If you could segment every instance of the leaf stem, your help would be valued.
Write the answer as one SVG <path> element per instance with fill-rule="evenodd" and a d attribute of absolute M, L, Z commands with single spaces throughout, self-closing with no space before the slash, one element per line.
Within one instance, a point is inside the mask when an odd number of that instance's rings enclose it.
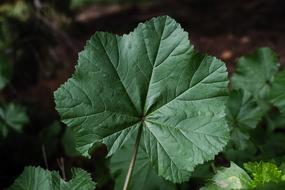
<path fill-rule="evenodd" d="M 136 135 L 136 140 L 134 146 L 132 155 L 128 170 L 125 180 L 123 190 L 128 190 L 128 188 L 132 174 L 134 168 L 137 155 L 137 154 L 139 147 L 140 141 L 142 130 L 142 126 L 140 126 L 138 130 L 137 137 Z"/>
<path fill-rule="evenodd" d="M 217 170 L 215 166 L 214 162 L 211 162 L 211 167 L 214 173 L 216 174 L 217 172 Z"/>

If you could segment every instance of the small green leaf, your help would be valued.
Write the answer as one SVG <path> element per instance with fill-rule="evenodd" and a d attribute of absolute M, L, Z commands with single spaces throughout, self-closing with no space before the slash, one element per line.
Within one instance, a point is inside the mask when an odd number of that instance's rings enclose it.
<path fill-rule="evenodd" d="M 28 123 L 29 121 L 29 119 L 26 113 L 24 108 L 22 106 L 14 104 L 15 103 L 10 103 L 0 107 L 0 131 L 2 131 L 2 134 L 5 138 L 7 135 L 9 130 L 14 130 L 18 132 L 20 132 L 22 131 L 22 127 Z"/>
<path fill-rule="evenodd" d="M 250 137 L 248 133 L 250 130 L 255 128 L 262 117 L 264 113 L 260 107 L 258 105 L 254 99 L 249 93 L 245 91 L 240 89 L 241 90 L 234 90 L 230 92 L 230 94 L 227 106 L 227 118 L 230 126 L 232 130 L 231 133 L 231 144 L 236 148 L 240 150 L 242 150 L 246 148 L 249 142 L 248 142 Z"/>
<path fill-rule="evenodd" d="M 242 57 L 238 60 L 236 70 L 232 78 L 232 84 L 234 89 L 243 89 L 249 92 L 258 99 L 263 99 L 267 97 L 271 87 L 271 83 L 273 82 L 274 76 L 278 69 L 279 64 L 277 55 L 274 51 L 268 48 L 261 48 L 251 54 Z"/>
<path fill-rule="evenodd" d="M 276 76 L 273 83 L 271 92 L 270 93 L 270 99 L 273 104 L 277 107 L 278 107 L 281 112 L 285 112 L 285 70 L 281 70 Z"/>
<path fill-rule="evenodd" d="M 263 115 L 263 112 L 258 105 L 251 95 L 245 91 L 241 90 L 233 90 L 230 94 L 228 102 L 227 111 L 227 116 L 230 126 L 238 128 L 251 129 L 255 128 Z"/>
<path fill-rule="evenodd" d="M 83 170 L 79 168 L 72 168 L 71 172 L 72 174 L 72 179 L 67 182 L 63 180 L 60 180 L 60 190 L 94 190 L 96 185 L 96 183 L 92 181 L 90 174 Z"/>
<path fill-rule="evenodd" d="M 95 184 L 92 180 L 89 174 L 83 170 L 78 168 L 72 169 L 72 178 L 71 180 L 67 182 L 61 179 L 58 173 L 59 172 L 45 170 L 39 167 L 35 167 L 29 166 L 24 168 L 24 170 L 22 174 L 16 179 L 12 186 L 9 187 L 8 190 L 94 190 L 95 188 Z"/>
<path fill-rule="evenodd" d="M 12 186 L 9 187 L 8 190 L 40 190 L 38 189 L 45 190 L 55 190 L 55 186 L 53 178 L 54 178 L 53 173 L 49 171 L 47 171 L 39 167 L 35 167 L 29 166 L 27 168 L 26 166 L 23 172 L 15 181 Z"/>
<path fill-rule="evenodd" d="M 245 132 L 240 129 L 236 128 L 231 131 L 231 139 L 229 145 L 230 145 L 235 149 L 239 150 L 243 150 L 248 147 L 248 146 L 250 142 L 249 139 L 250 141 L 250 136 L 245 130 Z"/>
<path fill-rule="evenodd" d="M 281 180 L 281 172 L 275 164 L 267 162 L 250 162 L 244 164 L 244 167 L 247 171 L 252 176 L 253 180 L 251 184 L 252 187 L 256 187 L 256 186 L 264 184 L 270 182 L 280 182 Z"/>
<path fill-rule="evenodd" d="M 8 58 L 5 54 L 0 54 L 0 90 L 4 88 L 9 82 L 11 78 L 12 66 L 9 59 Z"/>
<path fill-rule="evenodd" d="M 244 189 L 248 189 L 251 182 L 251 180 L 247 173 L 241 168 L 234 163 L 232 161 L 231 164 L 229 168 L 222 168 L 218 170 L 216 175 L 213 178 L 211 183 L 207 186 L 201 189 L 204 190 L 230 190 L 234 189 L 235 190 Z"/>
<path fill-rule="evenodd" d="M 138 151 L 136 165 L 138 165 L 134 169 L 131 181 L 129 186 L 129 190 L 174 190 L 175 186 L 169 182 L 158 176 L 157 175 L 152 167 L 151 163 L 148 158 L 146 151 L 142 145 Z M 110 166 L 111 172 L 115 180 L 115 190 L 119 190 L 123 189 L 124 182 L 128 169 L 131 157 L 132 150 L 134 142 L 135 141 L 131 141 L 120 149 L 111 159 Z"/>
<path fill-rule="evenodd" d="M 151 20 L 138 26 L 134 31 L 127 35 L 119 36 L 108 33 L 98 32 L 88 41 L 84 51 L 80 53 L 74 76 L 55 92 L 56 108 L 64 123 L 74 129 L 77 149 L 83 156 L 90 156 L 90 152 L 99 144 L 107 144 L 109 157 L 121 147 L 142 127 L 143 144 L 150 160 L 158 174 L 174 182 L 187 181 L 195 166 L 209 160 L 213 159 L 215 155 L 223 149 L 229 138 L 229 132 L 225 116 L 225 105 L 227 98 L 227 87 L 228 83 L 226 66 L 223 62 L 213 57 L 197 53 L 193 48 L 188 39 L 188 35 L 176 21 L 166 16 L 162 16 Z"/>

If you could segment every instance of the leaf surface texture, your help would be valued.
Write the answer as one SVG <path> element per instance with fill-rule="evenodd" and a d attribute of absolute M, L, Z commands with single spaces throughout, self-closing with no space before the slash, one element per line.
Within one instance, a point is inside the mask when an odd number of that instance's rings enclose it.
<path fill-rule="evenodd" d="M 166 16 L 162 16 L 138 25 L 135 30 L 127 35 L 119 36 L 108 33 L 97 32 L 86 44 L 84 51 L 80 53 L 78 62 L 74 75 L 55 92 L 56 109 L 60 114 L 64 123 L 71 127 L 75 134 L 77 150 L 84 156 L 89 156 L 91 151 L 99 144 L 106 144 L 110 156 L 125 144 L 131 137 L 136 135 L 139 127 L 143 128 L 142 136 L 144 148 L 149 159 L 158 174 L 174 182 L 186 181 L 196 165 L 214 158 L 214 155 L 221 151 L 228 141 L 229 133 L 225 116 L 225 103 L 227 99 L 227 71 L 224 63 L 213 57 L 197 53 L 193 48 L 188 39 L 188 35 L 176 21 Z"/>

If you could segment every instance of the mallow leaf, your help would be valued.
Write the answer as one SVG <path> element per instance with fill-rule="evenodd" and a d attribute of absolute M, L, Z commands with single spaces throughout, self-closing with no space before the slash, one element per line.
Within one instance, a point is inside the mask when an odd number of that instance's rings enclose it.
<path fill-rule="evenodd" d="M 252 129 L 256 127 L 258 123 L 261 119 L 263 112 L 260 108 L 257 103 L 250 94 L 245 91 L 240 89 L 241 90 L 234 90 L 230 92 L 230 94 L 227 106 L 227 116 L 229 123 L 230 126 L 234 128 L 236 127 L 237 128 Z"/>
<path fill-rule="evenodd" d="M 193 48 L 188 39 L 188 33 L 183 30 L 180 25 L 168 16 L 163 16 L 151 20 L 138 26 L 135 30 L 127 35 L 119 36 L 108 33 L 97 32 L 87 43 L 83 52 L 80 53 L 78 63 L 74 75 L 55 92 L 56 109 L 61 116 L 63 122 L 70 126 L 75 133 L 77 150 L 84 156 L 88 156 L 95 147 L 102 143 L 107 145 L 109 157 L 126 143 L 131 136 L 135 136 L 139 128 L 142 128 L 143 145 L 148 156 L 157 173 L 165 178 L 174 182 L 181 182 L 187 180 L 196 165 L 214 158 L 214 155 L 221 151 L 228 141 L 229 133 L 225 116 L 225 103 L 227 99 L 227 72 L 225 64 L 221 61 L 213 57 L 197 53 Z"/>
<path fill-rule="evenodd" d="M 277 55 L 274 51 L 268 48 L 260 48 L 253 53 L 242 57 L 238 60 L 236 70 L 232 78 L 231 78 L 233 89 L 243 89 L 249 92 L 253 95 L 258 99 L 263 99 L 267 97 L 271 87 L 271 83 L 273 82 L 274 76 L 278 69 L 279 64 Z"/>
<path fill-rule="evenodd" d="M 71 172 L 72 174 L 72 179 L 68 181 L 63 181 L 65 180 L 60 179 L 60 190 L 94 190 L 96 186 L 96 183 L 92 181 L 90 174 L 83 170 L 79 168 L 72 168 Z"/>
<path fill-rule="evenodd" d="M 10 104 L 5 104 L 1 106 L 0 107 L 0 131 L 3 137 L 6 137 L 10 129 L 18 132 L 21 132 L 24 125 L 26 125 L 29 121 L 29 119 L 26 113 L 25 108 L 19 105 L 12 103 L 8 103 Z"/>
<path fill-rule="evenodd" d="M 248 173 L 252 176 L 253 180 L 251 184 L 251 187 L 256 187 L 256 186 L 265 184 L 266 183 L 273 182 L 277 183 L 282 181 L 281 180 L 282 173 L 275 164 L 268 162 L 249 162 L 244 164 L 244 167 Z"/>
<path fill-rule="evenodd" d="M 27 168 L 26 166 L 23 172 L 8 189 L 9 190 L 94 190 L 96 184 L 92 180 L 90 176 L 90 174 L 83 170 L 78 168 L 73 168 L 72 171 L 72 179 L 68 181 L 64 181 L 64 180 L 60 178 L 58 172 L 45 170 L 39 167 L 28 166 Z"/>
<path fill-rule="evenodd" d="M 147 153 L 143 145 L 138 150 L 136 165 L 138 165 L 134 169 L 131 182 L 128 189 L 131 190 L 174 190 L 176 186 L 158 176 L 155 172 L 148 157 Z M 128 168 L 131 158 L 132 149 L 134 144 L 134 140 L 130 140 L 127 144 L 122 147 L 111 159 L 110 164 L 111 173 L 115 179 L 115 190 L 119 190 L 123 189 L 124 181 L 127 174 Z"/>
<path fill-rule="evenodd" d="M 232 90 L 230 93 L 227 106 L 227 117 L 231 131 L 231 144 L 236 148 L 241 150 L 245 149 L 248 143 L 248 141 L 250 137 L 248 133 L 250 130 L 255 128 L 262 117 L 264 112 L 263 111 L 258 105 L 257 103 L 252 96 L 248 92 L 241 89 L 237 90 Z"/>
<path fill-rule="evenodd" d="M 231 164 L 229 168 L 222 168 L 218 170 L 216 175 L 213 178 L 211 183 L 205 187 L 201 188 L 201 190 L 232 190 L 247 189 L 249 188 L 251 183 L 251 179 L 247 173 L 241 168 L 234 163 L 232 161 Z"/>
<path fill-rule="evenodd" d="M 12 67 L 10 61 L 6 55 L 2 53 L 0 55 L 0 90 L 4 88 L 9 82 L 12 74 Z"/>
<path fill-rule="evenodd" d="M 272 87 L 272 89 L 270 93 L 270 99 L 273 104 L 277 107 L 278 107 L 280 111 L 284 113 L 285 111 L 285 70 L 281 70 L 283 71 L 278 72 L 276 76 L 275 77 Z"/>

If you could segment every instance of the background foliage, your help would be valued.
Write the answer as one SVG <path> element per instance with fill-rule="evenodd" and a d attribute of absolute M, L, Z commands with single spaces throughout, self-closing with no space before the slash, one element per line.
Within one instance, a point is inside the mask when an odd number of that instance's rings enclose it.
<path fill-rule="evenodd" d="M 94 183 L 90 180 L 96 181 L 96 189 L 121 189 L 130 155 L 130 146 L 123 146 L 111 159 L 104 159 L 108 152 L 104 146 L 99 146 L 89 159 L 83 158 L 75 148 L 76 134 L 62 123 L 54 107 L 53 93 L 74 71 L 78 52 L 82 50 L 86 41 L 97 31 L 106 31 L 118 34 L 128 33 L 139 23 L 159 15 L 169 15 L 177 20 L 188 33 L 191 41 L 200 52 L 214 55 L 225 62 L 230 75 L 229 98 L 226 111 L 230 132 L 230 140 L 225 148 L 213 160 L 197 166 L 191 175 L 190 179 L 182 184 L 173 184 L 156 175 L 152 164 L 147 161 L 145 149 L 141 148 L 139 154 L 131 189 L 220 189 L 245 188 L 266 189 L 284 189 L 284 153 L 285 133 L 284 135 L 285 115 L 284 63 L 285 59 L 284 44 L 284 26 L 280 24 L 280 19 L 284 18 L 282 0 L 262 0 L 249 2 L 245 4 L 240 1 L 231 2 L 225 1 L 196 0 L 158 1 L 81 1 L 77 0 L 51 1 L 46 0 L 38 1 L 10 0 L 1 2 L 0 7 L 0 155 L 0 189 L 21 186 L 23 177 L 32 178 L 35 173 L 40 173 L 49 185 L 75 187 L 78 179 L 86 182 L 86 189 L 94 189 Z M 72 170 L 73 166 L 82 169 Z"/>

